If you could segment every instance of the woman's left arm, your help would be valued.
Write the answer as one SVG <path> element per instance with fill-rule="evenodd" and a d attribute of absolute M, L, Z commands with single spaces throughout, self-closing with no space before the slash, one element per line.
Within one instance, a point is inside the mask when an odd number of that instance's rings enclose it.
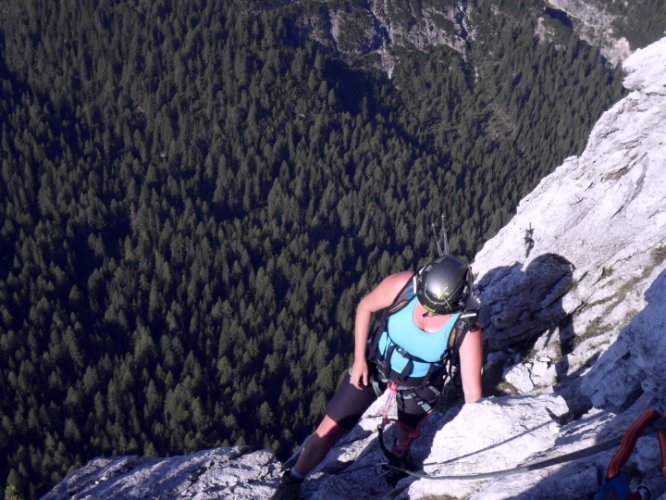
<path fill-rule="evenodd" d="M 483 336 L 481 328 L 467 332 L 459 350 L 460 362 L 460 367 L 465 403 L 473 403 L 479 400 L 482 396 L 482 378 L 483 356 Z"/>

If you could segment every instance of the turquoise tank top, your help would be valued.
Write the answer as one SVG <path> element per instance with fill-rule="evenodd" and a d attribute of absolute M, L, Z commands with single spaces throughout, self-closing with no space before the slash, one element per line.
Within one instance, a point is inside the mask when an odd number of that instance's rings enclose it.
<path fill-rule="evenodd" d="M 378 343 L 380 355 L 384 358 L 388 349 L 392 344 L 396 344 L 412 355 L 420 358 L 430 363 L 414 361 L 411 377 L 422 377 L 427 375 L 431 363 L 439 363 L 441 356 L 447 350 L 450 334 L 461 312 L 453 314 L 448 322 L 441 328 L 434 332 L 427 332 L 419 328 L 413 321 L 413 317 L 416 301 L 414 297 L 404 308 L 389 316 L 386 330 L 382 332 Z M 390 360 L 387 360 L 394 371 L 401 372 L 408 363 L 408 359 L 394 349 Z"/>

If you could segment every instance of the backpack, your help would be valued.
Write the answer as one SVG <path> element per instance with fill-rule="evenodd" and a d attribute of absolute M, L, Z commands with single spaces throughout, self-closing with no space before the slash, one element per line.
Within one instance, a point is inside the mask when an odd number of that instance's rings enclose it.
<path fill-rule="evenodd" d="M 478 302 L 471 294 L 468 298 L 464 309 L 458 316 L 449 336 L 447 349 L 443 352 L 438 362 L 430 362 L 413 355 L 401 347 L 395 344 L 387 358 L 391 360 L 391 355 L 394 349 L 407 359 L 408 363 L 401 372 L 394 371 L 387 360 L 382 355 L 379 348 L 379 342 L 382 332 L 387 330 L 389 316 L 396 313 L 402 309 L 414 299 L 416 292 L 416 273 L 403 287 L 394 299 L 391 305 L 385 309 L 377 326 L 369 337 L 368 346 L 368 359 L 375 364 L 380 375 L 384 380 L 398 383 L 401 387 L 410 388 L 430 385 L 434 379 L 441 376 L 445 382 L 452 381 L 456 386 L 460 386 L 459 368 L 460 364 L 459 349 L 467 333 L 478 328 Z M 426 376 L 416 378 L 410 376 L 414 362 L 425 363 L 431 365 Z"/>

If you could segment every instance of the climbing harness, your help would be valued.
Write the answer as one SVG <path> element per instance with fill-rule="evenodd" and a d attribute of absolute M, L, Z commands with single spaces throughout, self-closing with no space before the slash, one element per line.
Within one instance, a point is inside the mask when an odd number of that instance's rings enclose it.
<path fill-rule="evenodd" d="M 416 390 L 426 388 L 436 397 L 440 396 L 442 389 L 424 379 L 425 385 L 404 385 L 396 381 L 389 382 L 385 380 L 379 381 L 375 374 L 371 378 L 371 383 L 376 395 L 381 396 L 384 391 L 382 386 L 385 385 L 386 401 L 384 408 L 382 420 L 378 427 L 378 439 L 381 450 L 391 464 L 404 467 L 404 455 L 413 441 L 420 436 L 420 427 L 425 418 L 434 411 L 432 405 L 422 398 Z M 391 420 L 388 415 L 393 404 L 397 406 L 397 397 L 401 397 L 403 401 L 412 399 L 423 411 L 423 417 L 415 429 L 408 428 L 403 422 L 397 422 L 407 430 L 407 436 L 402 442 L 398 443 L 392 452 L 387 449 L 384 440 L 384 429 Z M 455 357 L 446 353 L 441 358 L 446 361 L 443 370 L 437 375 L 443 379 L 443 385 L 454 379 L 457 373 L 457 352 L 466 332 L 462 331 L 454 337 L 454 344 L 446 350 L 455 352 Z"/>
<path fill-rule="evenodd" d="M 385 379 L 397 382 L 406 387 L 419 387 L 427 384 L 441 373 L 448 363 L 453 348 L 457 347 L 452 341 L 453 330 L 458 324 L 459 313 L 455 313 L 438 331 L 424 339 L 416 326 L 401 325 L 394 327 L 389 319 L 387 326 L 380 335 L 375 355 L 373 359 L 379 372 Z M 420 345 L 421 352 L 428 356 L 427 360 L 411 352 Z M 411 325 L 411 309 L 408 308 L 397 314 L 403 316 L 402 321 L 405 322 L 405 312 L 409 315 L 409 321 Z M 429 350 L 424 348 L 419 342 L 429 346 Z"/>
<path fill-rule="evenodd" d="M 377 429 L 378 431 L 380 448 L 391 464 L 392 463 L 402 465 L 403 459 L 412 442 L 421 435 L 421 420 L 415 429 L 412 429 L 402 422 L 398 422 L 401 427 L 407 431 L 406 438 L 399 442 L 397 440 L 395 446 L 392 451 L 387 449 L 384 441 L 384 430 L 386 426 L 391 420 L 389 417 L 390 410 L 392 405 L 397 405 L 398 390 L 402 390 L 397 382 L 393 382 L 387 386 L 387 399 L 384 408 L 382 420 Z M 424 418 L 434 411 L 432 407 L 415 393 L 414 391 L 400 396 L 406 399 L 414 398 L 419 405 L 424 409 Z"/>

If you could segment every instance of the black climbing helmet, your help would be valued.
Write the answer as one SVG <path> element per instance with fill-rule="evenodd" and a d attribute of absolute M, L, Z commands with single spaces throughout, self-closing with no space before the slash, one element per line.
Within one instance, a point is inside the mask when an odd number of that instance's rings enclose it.
<path fill-rule="evenodd" d="M 472 273 L 467 263 L 461 259 L 452 255 L 446 255 L 438 258 L 420 270 L 416 278 L 416 291 L 419 302 L 429 311 L 438 314 L 448 314 L 464 309 L 472 288 Z"/>

